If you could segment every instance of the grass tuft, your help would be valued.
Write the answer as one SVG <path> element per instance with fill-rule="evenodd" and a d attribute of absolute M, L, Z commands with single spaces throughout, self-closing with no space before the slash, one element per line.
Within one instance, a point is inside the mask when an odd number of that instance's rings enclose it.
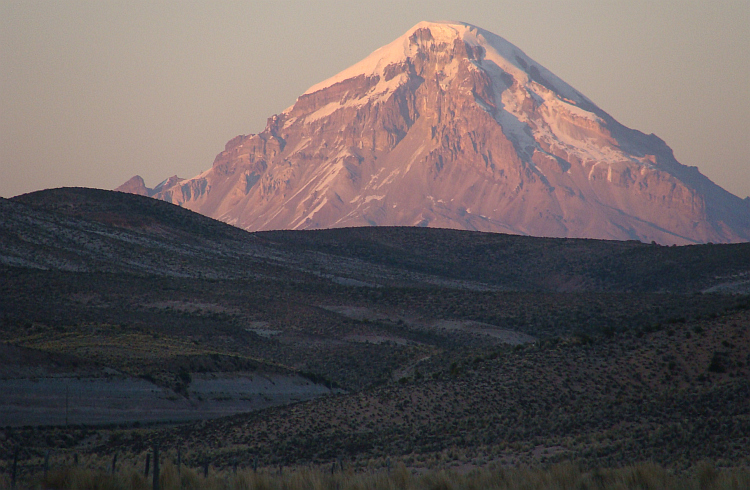
<path fill-rule="evenodd" d="M 160 474 L 160 490 L 462 490 L 466 489 L 527 490 L 738 490 L 750 488 L 750 470 L 746 468 L 718 469 L 709 463 L 701 463 L 691 472 L 679 476 L 654 463 L 644 463 L 617 469 L 596 469 L 586 472 L 574 464 L 564 463 L 544 469 L 487 467 L 466 473 L 444 470 L 431 471 L 421 474 L 400 464 L 392 471 L 331 473 L 327 471 L 307 468 L 285 471 L 281 476 L 277 472 L 244 470 L 216 472 L 205 478 L 193 469 L 184 468 L 178 473 L 176 466 L 167 463 Z M 135 470 L 112 475 L 99 471 L 77 468 L 64 468 L 50 473 L 45 480 L 39 479 L 16 486 L 22 488 L 73 490 L 151 490 L 151 481 Z M 0 488 L 10 488 L 10 481 L 5 477 L 0 479 Z"/>

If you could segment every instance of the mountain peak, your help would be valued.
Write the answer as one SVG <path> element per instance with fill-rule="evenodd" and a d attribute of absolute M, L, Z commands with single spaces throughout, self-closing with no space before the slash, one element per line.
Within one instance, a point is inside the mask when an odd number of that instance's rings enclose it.
<path fill-rule="evenodd" d="M 452 21 L 442 21 L 436 22 L 422 21 L 414 26 L 394 41 L 376 50 L 364 59 L 330 78 L 312 86 L 304 94 L 313 93 L 357 76 L 388 76 L 385 72 L 388 66 L 401 64 L 416 56 L 420 51 L 440 49 L 451 49 L 457 41 L 463 41 L 469 49 L 469 57 L 479 65 L 492 63 L 525 84 L 536 78 L 556 87 L 566 98 L 580 102 L 591 102 L 553 74 L 530 59 L 525 53 L 502 37 L 468 23 Z"/>
<path fill-rule="evenodd" d="M 149 189 L 147 188 L 143 179 L 140 175 L 135 175 L 125 183 L 114 189 L 116 191 L 139 195 L 148 196 L 149 194 Z"/>
<path fill-rule="evenodd" d="M 458 22 L 422 22 L 351 67 L 308 89 L 291 108 L 271 117 L 263 133 L 235 137 L 216 158 L 211 169 L 189 180 L 173 178 L 147 193 L 250 230 L 314 228 L 375 225 L 429 226 L 547 236 L 628 239 L 675 244 L 750 240 L 750 215 L 742 200 L 719 188 L 694 168 L 681 165 L 663 140 L 625 127 L 569 85 L 501 37 L 470 24 Z"/>
<path fill-rule="evenodd" d="M 405 62 L 413 53 L 412 48 L 417 40 L 423 40 L 416 35 L 418 31 L 431 33 L 433 28 L 438 33 L 446 34 L 441 38 L 448 42 L 452 42 L 460 37 L 461 33 L 459 29 L 449 27 L 454 25 L 459 28 L 462 24 L 450 22 L 439 23 L 423 21 L 411 28 L 406 33 L 387 45 L 377 49 L 364 59 L 330 78 L 310 87 L 303 95 L 309 94 L 322 90 L 342 81 L 360 76 L 382 76 L 387 66 Z M 431 35 L 430 40 L 435 38 Z"/>

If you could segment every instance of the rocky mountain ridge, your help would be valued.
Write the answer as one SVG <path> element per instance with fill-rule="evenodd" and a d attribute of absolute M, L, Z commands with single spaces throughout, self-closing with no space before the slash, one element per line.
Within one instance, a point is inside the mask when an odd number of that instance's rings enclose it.
<path fill-rule="evenodd" d="M 662 139 L 624 127 L 594 103 L 500 37 L 469 24 L 421 22 L 399 38 L 348 69 L 306 91 L 291 108 L 269 118 L 266 129 L 259 134 L 241 135 L 229 141 L 210 169 L 191 179 L 169 178 L 152 190 L 137 176 L 117 190 L 156 197 L 248 230 L 335 228 L 357 226 L 428 226 L 541 236 L 628 239 L 667 244 L 750 241 L 750 203 L 721 189 L 693 167 L 682 166 Z"/>

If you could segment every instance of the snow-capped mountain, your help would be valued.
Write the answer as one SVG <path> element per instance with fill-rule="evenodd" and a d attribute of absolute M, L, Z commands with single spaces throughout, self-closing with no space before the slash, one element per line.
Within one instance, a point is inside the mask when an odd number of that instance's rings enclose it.
<path fill-rule="evenodd" d="M 750 203 L 720 188 L 699 172 L 676 161 L 671 150 L 660 138 L 623 127 L 594 103 L 499 36 L 466 23 L 420 23 L 388 45 L 335 76 L 308 89 L 293 106 L 270 118 L 263 133 L 232 138 L 208 170 L 188 180 L 173 177 L 150 190 L 138 176 L 117 189 L 160 198 L 248 230 L 323 228 L 377 225 L 431 226 L 545 236 L 651 240 L 662 243 L 750 241 Z"/>

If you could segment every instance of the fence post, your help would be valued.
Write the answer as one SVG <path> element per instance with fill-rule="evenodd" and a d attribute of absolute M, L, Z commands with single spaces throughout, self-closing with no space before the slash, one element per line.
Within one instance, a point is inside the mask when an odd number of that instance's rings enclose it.
<path fill-rule="evenodd" d="M 204 462 L 204 478 L 208 479 L 209 469 L 209 460 L 207 457 Z"/>
<path fill-rule="evenodd" d="M 182 475 L 181 474 L 181 447 L 178 447 L 177 452 L 177 468 L 178 476 Z"/>
<path fill-rule="evenodd" d="M 148 478 L 149 474 L 150 466 L 151 453 L 147 453 L 146 458 L 145 469 L 144 474 L 145 478 Z"/>
<path fill-rule="evenodd" d="M 113 476 L 116 472 L 117 453 L 118 452 L 115 452 L 113 457 L 111 471 L 111 472 Z"/>
<path fill-rule="evenodd" d="M 257 473 L 258 461 L 257 454 L 254 458 L 253 467 L 254 473 Z"/>
<path fill-rule="evenodd" d="M 158 443 L 154 445 L 153 450 L 154 469 L 153 474 L 153 490 L 159 490 L 159 452 Z"/>
<path fill-rule="evenodd" d="M 48 451 L 45 453 L 44 464 L 44 479 L 46 480 L 48 476 L 49 466 L 50 450 L 46 450 Z"/>
<path fill-rule="evenodd" d="M 17 474 L 17 469 L 19 450 L 17 447 L 14 453 L 11 477 L 11 488 L 14 489 L 16 488 Z"/>

